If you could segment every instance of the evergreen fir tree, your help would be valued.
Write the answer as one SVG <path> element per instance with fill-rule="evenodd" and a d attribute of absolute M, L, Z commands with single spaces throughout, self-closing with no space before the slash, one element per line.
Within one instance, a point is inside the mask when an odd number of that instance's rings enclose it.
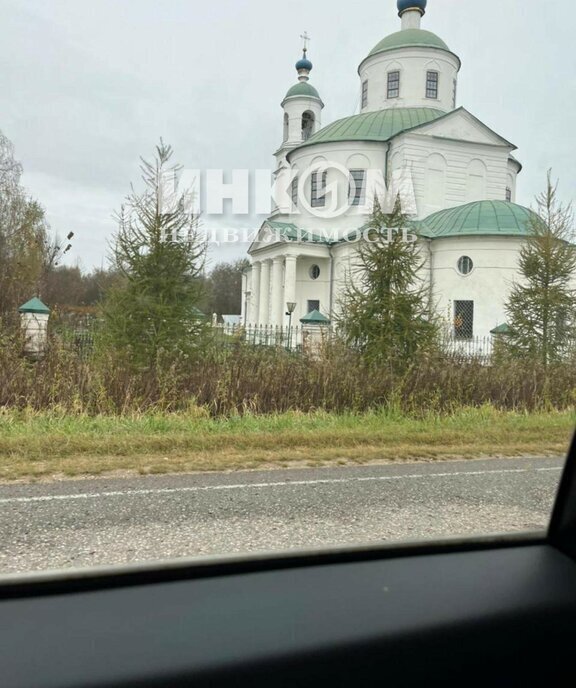
<path fill-rule="evenodd" d="M 576 264 L 576 247 L 571 243 L 574 217 L 570 206 L 564 207 L 557 199 L 557 184 L 553 184 L 549 171 L 546 190 L 536 198 L 538 214 L 533 215 L 530 224 L 530 236 L 521 250 L 519 265 L 522 280 L 514 284 L 507 306 L 508 323 L 511 333 L 505 337 L 503 347 L 505 352 L 515 357 L 541 361 L 545 365 L 560 359 L 576 339 L 576 292 L 575 288 Z"/>
<path fill-rule="evenodd" d="M 429 290 L 422 280 L 423 261 L 418 243 L 414 240 L 416 231 L 413 225 L 402 212 L 398 202 L 391 214 L 385 214 L 376 202 L 364 237 L 359 245 L 357 264 L 351 267 L 356 276 L 348 284 L 340 304 L 339 328 L 349 345 L 360 351 L 369 362 L 384 362 L 404 366 L 420 353 L 430 351 L 436 343 L 438 332 L 437 320 L 432 316 Z"/>
<path fill-rule="evenodd" d="M 127 353 L 130 361 L 136 365 L 147 367 L 154 366 L 161 360 L 173 360 L 182 355 L 190 354 L 198 349 L 205 326 L 198 308 L 202 295 L 202 276 L 204 268 L 206 247 L 199 235 L 197 218 L 189 211 L 186 195 L 179 196 L 172 188 L 180 168 L 169 164 L 173 150 L 162 142 L 156 149 L 156 157 L 152 162 L 142 161 L 141 167 L 145 189 L 140 195 L 133 190 L 118 216 L 119 228 L 113 243 L 112 267 L 120 277 L 120 284 L 109 292 L 103 306 L 105 340 L 116 349 Z"/>

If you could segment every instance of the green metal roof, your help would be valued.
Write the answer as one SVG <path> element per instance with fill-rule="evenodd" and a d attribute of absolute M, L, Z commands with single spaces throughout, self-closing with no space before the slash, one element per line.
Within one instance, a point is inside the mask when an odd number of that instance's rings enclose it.
<path fill-rule="evenodd" d="M 530 232 L 530 223 L 532 219 L 537 217 L 533 211 L 517 204 L 505 201 L 480 201 L 440 211 L 429 216 L 422 223 L 434 238 L 457 236 L 483 236 L 490 235 L 513 236 L 527 236 Z"/>
<path fill-rule="evenodd" d="M 34 297 L 19 308 L 19 313 L 31 313 L 46 314 L 50 314 L 50 310 L 38 297 Z"/>
<path fill-rule="evenodd" d="M 508 324 L 505 323 L 500 325 L 492 330 L 491 329 L 491 334 L 496 335 L 508 335 L 512 333 L 512 330 Z"/>
<path fill-rule="evenodd" d="M 299 320 L 304 324 L 330 324 L 331 321 L 317 310 L 314 310 Z"/>
<path fill-rule="evenodd" d="M 303 229 L 292 223 L 287 223 L 275 221 L 267 220 L 265 224 L 278 233 L 282 239 L 283 238 L 289 241 L 298 241 L 310 243 L 315 243 L 328 244 L 329 242 L 320 236 Z"/>
<path fill-rule="evenodd" d="M 306 97 L 315 98 L 321 100 L 319 93 L 316 88 L 307 82 L 299 82 L 290 88 L 286 94 L 285 98 L 298 97 Z"/>
<path fill-rule="evenodd" d="M 370 56 L 387 51 L 405 47 L 430 47 L 450 51 L 449 47 L 442 39 L 432 32 L 420 29 L 405 29 L 392 34 L 380 41 L 369 54 Z"/>
<path fill-rule="evenodd" d="M 373 141 L 384 142 L 404 131 L 429 123 L 448 114 L 441 110 L 433 108 L 391 108 L 352 116 L 338 120 L 320 130 L 294 151 L 310 145 L 346 141 Z"/>

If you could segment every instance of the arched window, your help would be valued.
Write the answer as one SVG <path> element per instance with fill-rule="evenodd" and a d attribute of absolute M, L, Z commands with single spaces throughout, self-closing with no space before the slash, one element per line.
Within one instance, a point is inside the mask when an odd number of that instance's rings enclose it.
<path fill-rule="evenodd" d="M 364 204 L 366 199 L 366 169 L 350 169 L 349 186 L 349 203 L 353 206 L 359 206 Z"/>
<path fill-rule="evenodd" d="M 366 108 L 368 104 L 368 80 L 365 80 L 362 84 L 362 109 Z"/>
<path fill-rule="evenodd" d="M 283 140 L 287 142 L 289 135 L 289 117 L 288 113 L 285 113 L 284 118 L 284 136 Z"/>
<path fill-rule="evenodd" d="M 305 111 L 302 116 L 302 140 L 305 141 L 309 139 L 314 133 L 315 117 L 313 113 L 309 111 Z"/>
<path fill-rule="evenodd" d="M 426 98 L 431 99 L 438 99 L 439 81 L 439 72 L 430 70 L 431 71 L 427 71 L 426 84 Z"/>
<path fill-rule="evenodd" d="M 311 182 L 311 207 L 326 207 L 327 171 L 319 172 L 321 171 L 312 173 Z"/>
<path fill-rule="evenodd" d="M 293 208 L 296 209 L 298 208 L 299 192 L 299 179 L 297 175 L 292 181 L 291 186 L 291 197 Z"/>
<path fill-rule="evenodd" d="M 400 70 L 389 71 L 387 77 L 387 98 L 389 99 L 398 98 L 400 95 Z"/>
<path fill-rule="evenodd" d="M 514 176 L 510 173 L 508 173 L 507 178 L 506 192 L 505 196 L 507 201 L 512 202 L 514 195 L 515 181 Z"/>

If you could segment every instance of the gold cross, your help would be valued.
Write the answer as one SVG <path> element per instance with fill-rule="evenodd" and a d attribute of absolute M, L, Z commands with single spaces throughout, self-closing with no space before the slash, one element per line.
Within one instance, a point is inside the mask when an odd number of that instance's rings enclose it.
<path fill-rule="evenodd" d="M 304 53 L 306 53 L 308 49 L 308 43 L 311 39 L 306 30 L 300 37 L 303 39 L 304 43 Z"/>

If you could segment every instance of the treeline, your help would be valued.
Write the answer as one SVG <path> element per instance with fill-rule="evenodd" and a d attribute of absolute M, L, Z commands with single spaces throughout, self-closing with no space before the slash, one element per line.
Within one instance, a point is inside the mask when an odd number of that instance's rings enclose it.
<path fill-rule="evenodd" d="M 50 307 L 56 310 L 86 311 L 96 313 L 98 305 L 102 303 L 108 290 L 120 283 L 120 275 L 114 270 L 102 268 L 86 273 L 76 266 L 55 266 L 46 271 L 39 290 L 42 300 Z M 207 316 L 237 315 L 241 314 L 241 301 L 242 273 L 249 263 L 245 258 L 231 262 L 219 262 L 205 275 L 200 275 L 201 291 L 198 302 L 198 309 Z"/>
<path fill-rule="evenodd" d="M 51 238 L 44 211 L 38 202 L 28 196 L 20 182 L 22 171 L 20 164 L 15 160 L 13 147 L 10 141 L 0 131 L 0 316 L 14 312 L 21 303 L 39 291 L 54 261 L 55 248 Z"/>
<path fill-rule="evenodd" d="M 95 313 L 104 300 L 106 294 L 122 282 L 122 273 L 112 265 L 86 272 L 77 266 L 62 265 L 63 255 L 69 251 L 68 240 L 62 241 L 51 232 L 42 206 L 28 194 L 21 184 L 22 167 L 15 157 L 13 146 L 6 136 L 0 132 L 0 318 L 13 320 L 20 305 L 34 296 L 39 296 L 54 312 L 72 310 Z M 207 270 L 205 265 L 198 277 L 200 288 L 197 307 L 208 316 L 241 313 L 241 273 L 249 262 L 243 259 L 228 263 L 222 262 Z"/>

